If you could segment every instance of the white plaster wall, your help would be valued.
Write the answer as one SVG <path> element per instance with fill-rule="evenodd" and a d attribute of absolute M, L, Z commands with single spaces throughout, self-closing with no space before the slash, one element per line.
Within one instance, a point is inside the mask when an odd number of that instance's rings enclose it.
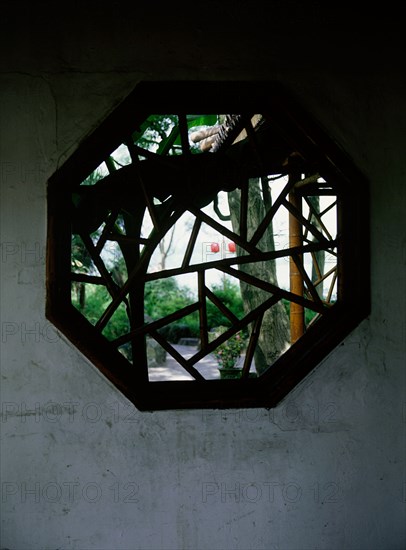
<path fill-rule="evenodd" d="M 227 15 L 235 27 L 214 29 L 210 14 L 189 27 L 172 12 L 171 31 L 163 23 L 148 26 L 152 14 L 131 17 L 113 1 L 111 11 L 87 20 L 82 14 L 67 13 L 62 26 L 53 14 L 27 8 L 10 11 L 7 47 L 0 66 L 1 302 L 1 549 L 20 550 L 86 549 L 109 550 L 251 549 L 278 550 L 399 550 L 405 547 L 406 492 L 405 453 L 406 402 L 405 395 L 405 275 L 406 253 L 405 216 L 405 80 L 391 48 L 402 42 L 384 18 L 385 39 L 377 44 L 353 26 L 343 35 L 338 23 L 327 32 L 323 25 L 334 20 L 315 8 L 288 21 L 297 46 L 286 44 L 285 30 L 263 35 L 267 27 L 260 13 L 255 14 L 258 24 L 246 30 L 242 25 L 245 3 L 239 1 Z M 371 249 L 372 314 L 275 410 L 137 412 L 45 319 L 46 180 L 87 134 L 139 81 L 146 78 L 281 79 L 352 155 L 371 183 Z M 305 40 L 311 27 L 325 44 L 320 55 L 313 41 Z M 272 15 L 283 16 L 280 2 Z"/>

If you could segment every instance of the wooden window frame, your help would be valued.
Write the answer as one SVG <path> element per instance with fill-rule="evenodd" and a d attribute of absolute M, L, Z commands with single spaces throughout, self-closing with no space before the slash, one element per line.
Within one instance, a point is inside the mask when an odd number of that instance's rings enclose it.
<path fill-rule="evenodd" d="M 176 409 L 274 407 L 324 359 L 370 313 L 369 250 L 369 198 L 367 181 L 343 150 L 279 83 L 269 82 L 143 82 L 80 144 L 75 152 L 48 181 L 47 275 L 46 317 L 141 411 Z M 71 223 L 68 205 L 71 200 L 72 182 L 82 181 L 90 173 L 152 112 L 191 113 L 198 109 L 202 112 L 266 112 L 299 151 L 333 181 L 338 191 L 340 204 L 340 216 L 338 221 L 339 289 L 340 301 L 296 342 L 259 378 L 240 380 L 209 380 L 149 382 L 139 373 L 139 369 L 131 368 L 125 358 L 102 337 L 71 304 L 71 280 L 70 269 Z"/>

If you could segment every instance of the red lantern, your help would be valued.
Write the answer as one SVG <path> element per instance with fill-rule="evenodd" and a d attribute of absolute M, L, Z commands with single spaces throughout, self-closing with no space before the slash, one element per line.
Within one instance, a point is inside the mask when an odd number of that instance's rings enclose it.
<path fill-rule="evenodd" d="M 237 252 L 236 251 L 236 246 L 234 242 L 229 242 L 228 244 L 228 248 L 231 253 Z"/>
<path fill-rule="evenodd" d="M 220 249 L 219 244 L 217 243 L 211 243 L 211 252 L 214 253 L 218 253 Z"/>

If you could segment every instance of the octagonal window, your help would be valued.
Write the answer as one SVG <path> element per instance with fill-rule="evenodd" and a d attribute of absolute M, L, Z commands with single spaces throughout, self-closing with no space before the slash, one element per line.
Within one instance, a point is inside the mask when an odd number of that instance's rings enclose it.
<path fill-rule="evenodd" d="M 273 407 L 296 385 L 369 313 L 368 247 L 368 200 L 366 183 L 347 155 L 283 89 L 271 83 L 140 83 L 131 94 L 77 150 L 49 181 L 49 195 L 47 317 L 141 410 L 204 407 Z"/>

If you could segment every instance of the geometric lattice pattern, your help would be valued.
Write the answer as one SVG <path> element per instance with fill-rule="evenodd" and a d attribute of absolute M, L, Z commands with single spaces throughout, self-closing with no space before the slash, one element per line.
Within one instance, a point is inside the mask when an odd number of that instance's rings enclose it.
<path fill-rule="evenodd" d="M 369 313 L 368 202 L 367 184 L 345 153 L 280 87 L 270 83 L 174 83 L 139 84 L 131 95 L 79 148 L 49 182 L 47 317 L 141 410 L 178 408 L 274 406 Z"/>

